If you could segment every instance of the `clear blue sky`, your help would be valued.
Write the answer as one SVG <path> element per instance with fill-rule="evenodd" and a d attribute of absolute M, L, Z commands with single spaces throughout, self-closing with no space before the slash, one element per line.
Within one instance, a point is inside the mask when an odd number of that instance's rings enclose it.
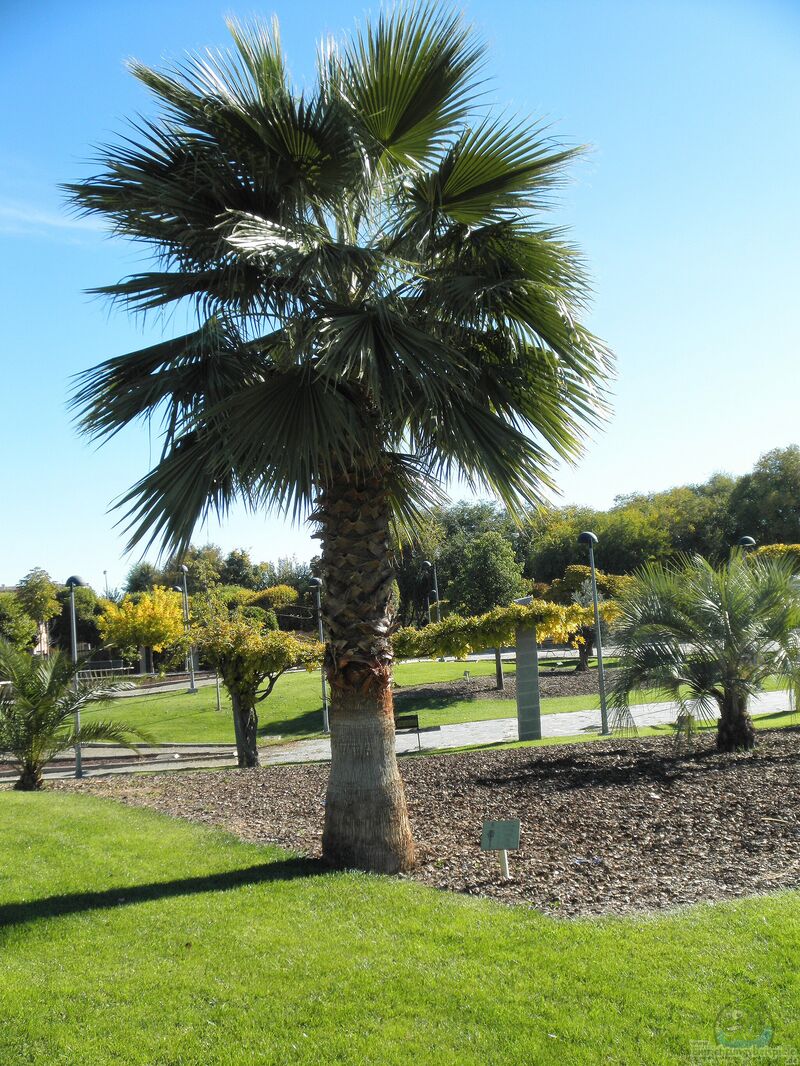
<path fill-rule="evenodd" d="M 464 10 L 489 42 L 494 96 L 514 109 L 543 118 L 569 143 L 589 143 L 593 152 L 574 172 L 555 217 L 570 226 L 591 262 L 597 293 L 590 324 L 618 353 L 614 418 L 578 468 L 562 475 L 563 500 L 606 507 L 617 494 L 703 480 L 714 471 L 744 472 L 767 449 L 800 440 L 796 318 L 800 277 L 800 5 L 794 0 L 692 0 L 688 2 L 592 0 L 471 0 Z M 65 215 L 56 183 L 85 176 L 92 145 L 123 129 L 124 118 L 151 106 L 123 65 L 130 55 L 155 65 L 184 51 L 225 43 L 224 15 L 278 14 L 295 78 L 311 78 L 315 39 L 347 29 L 371 8 L 359 1 L 275 0 L 262 7 L 215 0 L 38 0 L 4 0 L 0 6 L 0 160 L 0 289 L 4 313 L 2 330 L 0 583 L 12 583 L 34 565 L 43 565 L 59 580 L 76 571 L 101 588 L 103 569 L 118 584 L 130 564 L 108 504 L 147 469 L 158 443 L 135 429 L 98 452 L 76 436 L 64 404 L 70 376 L 106 357 L 155 342 L 163 333 L 155 322 L 145 328 L 82 293 L 86 288 L 118 279 L 138 265 L 138 253 Z M 221 528 L 211 524 L 194 538 L 250 548 L 257 559 L 314 552 L 306 530 L 237 511 Z"/>

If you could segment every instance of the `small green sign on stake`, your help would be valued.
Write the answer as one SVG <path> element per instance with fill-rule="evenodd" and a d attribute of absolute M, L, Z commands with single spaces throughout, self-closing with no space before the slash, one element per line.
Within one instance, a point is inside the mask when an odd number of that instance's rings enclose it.
<path fill-rule="evenodd" d="M 506 879 L 510 878 L 507 850 L 518 850 L 520 843 L 520 820 L 507 820 L 493 821 L 489 820 L 483 823 L 481 842 L 481 850 L 488 851 L 498 851 L 500 855 L 500 863 L 502 876 Z"/>

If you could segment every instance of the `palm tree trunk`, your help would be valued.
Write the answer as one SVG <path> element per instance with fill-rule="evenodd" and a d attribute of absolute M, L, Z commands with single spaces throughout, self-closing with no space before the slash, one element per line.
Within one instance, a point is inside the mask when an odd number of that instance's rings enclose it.
<path fill-rule="evenodd" d="M 253 768 L 261 766 L 257 746 L 257 728 L 258 720 L 255 706 L 242 697 L 235 689 L 230 689 L 230 693 L 233 710 L 234 726 L 237 748 L 237 759 L 239 768 Z"/>
<path fill-rule="evenodd" d="M 389 551 L 389 508 L 384 480 L 378 475 L 365 476 L 344 475 L 320 494 L 316 516 L 321 526 L 323 583 L 325 591 L 323 618 L 327 632 L 326 671 L 331 688 L 330 718 L 332 759 L 327 792 L 322 854 L 332 866 L 388 873 L 410 869 L 414 865 L 414 850 L 403 787 L 396 760 L 393 711 L 391 631 L 394 611 L 391 594 L 394 580 Z"/>
<path fill-rule="evenodd" d="M 720 714 L 717 733 L 717 747 L 719 751 L 726 752 L 752 749 L 755 745 L 755 729 L 748 708 L 748 698 L 735 689 L 725 689 L 724 697 L 719 700 Z"/>
<path fill-rule="evenodd" d="M 22 774 L 14 785 L 14 790 L 31 791 L 42 789 L 44 785 L 42 770 L 40 765 L 26 762 L 23 766 Z"/>

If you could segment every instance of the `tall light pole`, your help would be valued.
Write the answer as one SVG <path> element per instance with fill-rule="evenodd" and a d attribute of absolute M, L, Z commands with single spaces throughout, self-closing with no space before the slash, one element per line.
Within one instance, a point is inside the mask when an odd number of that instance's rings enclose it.
<path fill-rule="evenodd" d="M 610 735 L 608 722 L 602 644 L 594 553 L 594 546 L 598 541 L 597 535 L 590 531 L 585 531 L 579 535 L 578 542 L 588 546 L 590 563 L 596 641 L 601 717 L 601 735 Z"/>
<path fill-rule="evenodd" d="M 324 646 L 325 642 L 321 610 L 321 592 L 322 582 L 320 578 L 312 577 L 309 582 L 310 586 L 314 589 L 315 597 L 315 602 L 318 624 L 319 641 Z M 321 686 L 323 706 L 323 730 L 326 734 L 330 732 L 329 714 L 328 695 L 325 674 L 325 664 L 323 655 L 323 661 L 321 665 Z"/>
<path fill-rule="evenodd" d="M 73 665 L 77 665 L 78 660 L 75 591 L 75 587 L 82 587 L 86 584 L 80 577 L 73 575 L 67 579 L 66 584 L 70 591 L 70 620 L 71 642 L 71 657 Z M 82 756 L 80 740 L 80 710 L 76 709 L 74 716 L 74 725 L 76 737 L 75 746 L 75 778 L 83 777 L 82 766 Z M 78 683 L 77 671 L 74 680 L 76 687 Z"/>
<path fill-rule="evenodd" d="M 425 560 L 422 565 L 429 571 L 432 576 L 433 583 L 433 587 L 432 591 L 435 598 L 437 622 L 441 622 L 441 612 L 439 598 L 439 593 L 437 571 L 435 559 L 433 562 Z"/>
<path fill-rule="evenodd" d="M 188 566 L 182 563 L 181 567 L 182 575 L 183 597 L 183 608 L 185 632 L 187 636 L 187 642 L 190 631 L 189 603 L 187 579 L 188 571 Z M 189 693 L 193 694 L 197 692 L 195 681 L 194 650 L 191 644 L 187 644 L 188 650 L 188 660 L 190 680 L 190 684 Z"/>

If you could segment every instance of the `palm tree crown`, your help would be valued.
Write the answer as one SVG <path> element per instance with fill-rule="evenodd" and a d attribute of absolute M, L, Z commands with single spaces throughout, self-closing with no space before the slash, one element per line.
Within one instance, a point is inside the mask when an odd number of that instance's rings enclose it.
<path fill-rule="evenodd" d="M 600 416 L 609 353 L 578 321 L 588 290 L 580 258 L 558 230 L 535 221 L 576 150 L 558 148 L 528 124 L 489 115 L 479 102 L 482 49 L 460 20 L 431 8 L 395 10 L 341 45 L 321 48 L 315 87 L 302 93 L 291 87 L 276 27 L 229 25 L 235 50 L 192 57 L 170 74 L 131 65 L 163 108 L 157 120 L 141 119 L 129 139 L 102 151 L 103 173 L 67 188 L 76 207 L 109 218 L 115 233 L 146 243 L 160 266 L 99 289 L 130 309 L 144 312 L 189 299 L 202 317 L 199 329 L 139 352 L 113 358 L 83 375 L 75 398 L 87 431 L 107 437 L 139 417 L 162 413 L 165 442 L 161 461 L 127 496 L 135 540 L 147 533 L 180 548 L 208 507 L 224 511 L 233 497 L 304 511 L 338 470 L 369 469 L 390 480 L 393 511 L 400 517 L 453 473 L 492 491 L 512 507 L 537 500 L 550 483 L 551 456 L 575 457 L 586 429 Z"/>
<path fill-rule="evenodd" d="M 55 755 L 75 746 L 76 742 L 87 743 L 101 741 L 132 748 L 134 738 L 147 740 L 147 735 L 120 722 L 101 720 L 84 723 L 78 732 L 74 726 L 75 714 L 93 704 L 107 701 L 122 688 L 131 688 L 130 683 L 113 677 L 104 681 L 90 682 L 78 679 L 82 663 L 74 664 L 63 652 L 53 652 L 48 658 L 32 655 L 0 639 L 0 753 L 9 756 L 19 767 L 22 775 L 15 787 L 25 790 L 42 787 L 42 770 Z"/>
<path fill-rule="evenodd" d="M 684 558 L 671 567 L 653 563 L 636 574 L 618 602 L 621 614 L 615 624 L 613 640 L 620 650 L 620 670 L 611 695 L 619 723 L 626 720 L 629 695 L 642 688 L 655 688 L 677 703 L 682 712 L 711 720 L 719 715 L 718 746 L 723 750 L 753 746 L 754 732 L 748 711 L 749 698 L 762 689 L 767 678 L 775 675 L 795 685 L 800 667 L 800 584 L 786 561 L 749 558 L 737 550 L 728 563 L 715 567 L 700 557 Z"/>

